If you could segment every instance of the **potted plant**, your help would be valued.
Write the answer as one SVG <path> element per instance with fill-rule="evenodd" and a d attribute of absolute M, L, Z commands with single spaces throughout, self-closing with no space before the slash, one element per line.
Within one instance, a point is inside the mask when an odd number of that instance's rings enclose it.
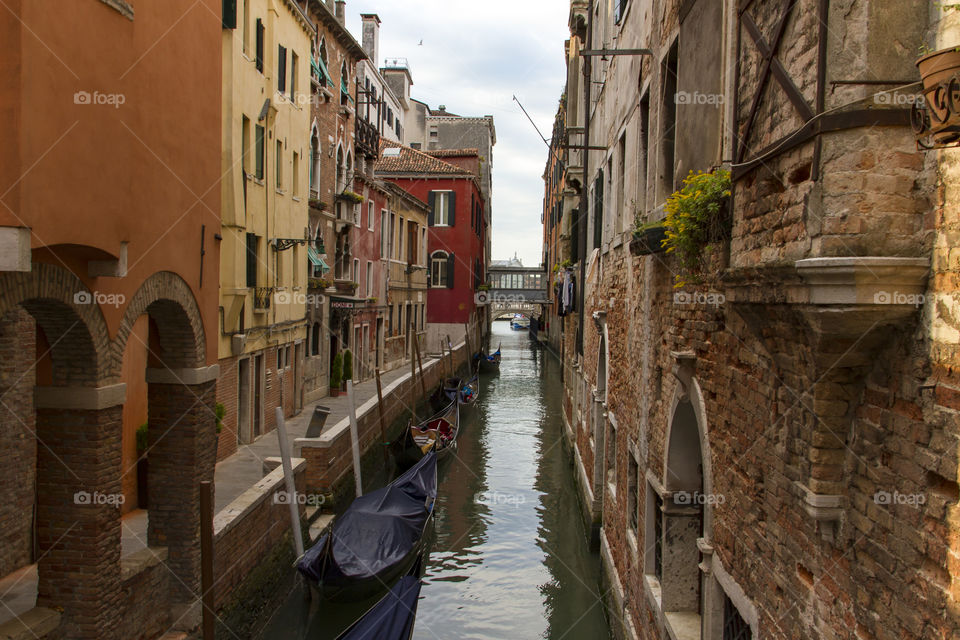
<path fill-rule="evenodd" d="M 223 419 L 226 414 L 226 410 L 225 406 L 221 403 L 216 403 L 214 411 L 215 415 L 216 423 L 216 432 L 218 439 L 223 427 Z"/>
<path fill-rule="evenodd" d="M 700 172 L 695 175 L 692 171 L 683 182 L 683 187 L 668 198 L 666 205 L 667 215 L 663 222 L 666 237 L 663 242 L 666 252 L 677 254 L 686 273 L 695 273 L 699 271 L 703 254 L 711 244 L 729 239 L 731 227 L 729 204 L 731 193 L 731 175 L 729 171 L 718 169 L 709 173 Z M 681 275 L 676 275 L 676 287 L 684 284 Z"/>
<path fill-rule="evenodd" d="M 354 192 L 348 189 L 346 189 L 340 194 L 340 198 L 345 201 L 351 202 L 356 204 L 364 202 L 365 198 L 361 195 Z"/>
<path fill-rule="evenodd" d="M 353 379 L 353 359 L 352 352 L 348 349 L 344 351 L 343 362 L 343 376 L 344 386 L 348 380 L 349 381 Z"/>
<path fill-rule="evenodd" d="M 921 48 L 922 55 L 916 62 L 922 81 L 925 109 L 920 109 L 915 105 L 912 111 L 912 123 L 916 134 L 921 138 L 931 135 L 936 144 L 950 144 L 960 137 L 960 83 L 955 79 L 960 73 L 960 47 L 955 46 L 931 52 Z M 960 5 L 942 5 L 948 9 L 957 9 Z"/>
<path fill-rule="evenodd" d="M 343 358 L 341 354 L 337 353 L 334 357 L 331 367 L 330 376 L 330 397 L 339 397 L 340 389 L 342 382 L 342 376 Z"/>
<path fill-rule="evenodd" d="M 650 255 L 667 251 L 663 244 L 666 237 L 666 228 L 663 220 L 660 220 L 639 225 L 633 230 L 633 239 L 630 245 L 631 253 L 635 255 Z"/>
<path fill-rule="evenodd" d="M 137 466 L 137 507 L 145 510 L 148 506 L 148 461 L 147 457 L 148 445 L 148 424 L 146 422 L 139 426 L 136 432 Z"/>
<path fill-rule="evenodd" d="M 320 277 L 320 278 L 315 277 L 308 279 L 308 288 L 315 289 L 325 289 L 331 286 L 332 283 L 324 278 Z"/>
<path fill-rule="evenodd" d="M 490 285 L 488 284 L 481 284 L 477 286 L 477 291 L 489 291 L 490 289 Z"/>
<path fill-rule="evenodd" d="M 378 300 L 379 299 L 375 296 L 372 296 L 367 298 L 367 302 L 371 304 L 376 304 Z"/>

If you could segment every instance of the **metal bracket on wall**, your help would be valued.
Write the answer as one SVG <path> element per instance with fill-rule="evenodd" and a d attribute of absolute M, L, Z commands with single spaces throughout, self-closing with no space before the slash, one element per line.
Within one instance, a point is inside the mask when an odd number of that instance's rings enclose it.
<path fill-rule="evenodd" d="M 587 57 L 590 56 L 615 56 L 628 55 L 630 56 L 645 55 L 653 56 L 653 51 L 649 49 L 600 49 L 598 50 L 584 50 L 579 52 L 581 56 Z"/>

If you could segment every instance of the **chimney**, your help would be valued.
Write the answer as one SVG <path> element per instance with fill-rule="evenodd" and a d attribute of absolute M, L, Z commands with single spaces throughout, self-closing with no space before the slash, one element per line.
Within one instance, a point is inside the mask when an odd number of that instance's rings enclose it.
<path fill-rule="evenodd" d="M 336 0 L 336 6 L 335 13 L 336 17 L 341 24 L 345 24 L 345 8 L 346 0 Z"/>
<path fill-rule="evenodd" d="M 374 68 L 378 68 L 379 30 L 381 22 L 377 14 L 361 14 L 362 20 L 362 47 L 367 54 Z"/>

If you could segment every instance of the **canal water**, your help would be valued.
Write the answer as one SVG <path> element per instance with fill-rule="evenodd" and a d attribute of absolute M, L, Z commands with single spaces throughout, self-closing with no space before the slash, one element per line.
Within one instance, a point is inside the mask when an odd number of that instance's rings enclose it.
<path fill-rule="evenodd" d="M 610 637 L 599 593 L 599 559 L 590 552 L 578 508 L 571 464 L 562 444 L 560 363 L 524 331 L 512 331 L 508 322 L 493 322 L 492 347 L 503 342 L 500 374 L 482 374 L 480 401 L 462 411 L 462 429 L 456 454 L 440 464 L 440 485 L 433 532 L 414 633 L 415 640 L 562 640 L 602 640 Z M 333 639 L 373 603 L 311 605 L 302 588 L 297 585 L 269 622 L 262 640 Z"/>

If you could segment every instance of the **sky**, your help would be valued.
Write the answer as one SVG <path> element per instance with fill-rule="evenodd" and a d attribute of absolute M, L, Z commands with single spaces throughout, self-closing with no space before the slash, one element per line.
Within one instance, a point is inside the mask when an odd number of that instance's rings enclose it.
<path fill-rule="evenodd" d="M 464 0 L 347 0 L 347 27 L 358 41 L 362 40 L 360 13 L 377 13 L 381 20 L 379 63 L 382 67 L 385 58 L 407 58 L 413 78 L 412 97 L 425 102 L 435 109 L 444 104 L 448 111 L 465 116 L 494 115 L 497 138 L 493 156 L 493 214 L 492 259 L 504 259 L 517 254 L 526 266 L 538 266 L 542 259 L 542 233 L 541 218 L 544 189 L 542 178 L 549 150 L 513 99 L 515 94 L 544 135 L 549 139 L 566 75 L 563 46 L 569 35 L 567 20 L 570 4 L 564 0 L 492 0 L 482 3 Z"/>

